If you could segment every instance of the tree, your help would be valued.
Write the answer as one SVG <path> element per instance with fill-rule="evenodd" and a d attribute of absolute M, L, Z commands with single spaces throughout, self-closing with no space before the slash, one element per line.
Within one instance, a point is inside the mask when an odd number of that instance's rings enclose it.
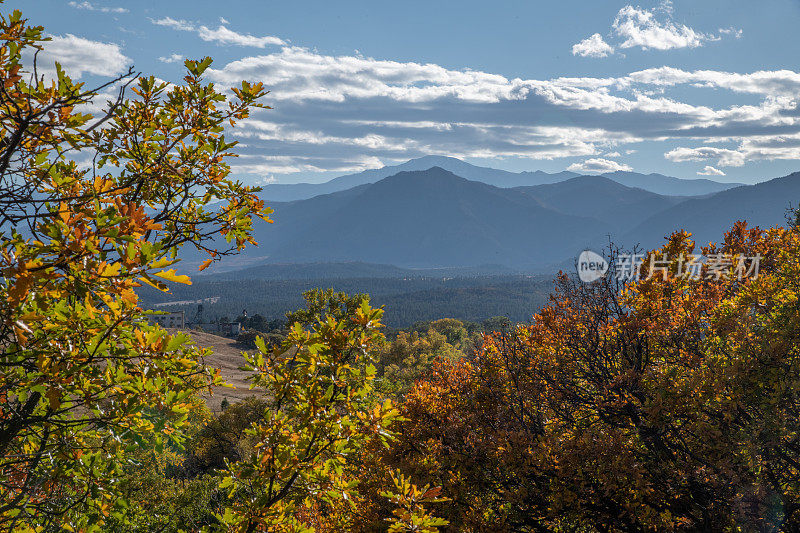
<path fill-rule="evenodd" d="M 476 335 L 470 336 L 462 322 L 454 319 L 442 319 L 428 323 L 415 324 L 414 329 L 411 333 L 400 331 L 394 340 L 387 344 L 381 353 L 379 371 L 383 379 L 381 390 L 396 397 L 401 397 L 413 386 L 414 382 L 428 374 L 434 362 L 439 359 L 456 360 L 473 354 L 478 341 Z"/>
<path fill-rule="evenodd" d="M 256 340 L 258 353 L 245 356 L 250 370 L 254 372 L 252 386 L 265 389 L 266 406 L 258 413 L 259 420 L 246 431 L 253 452 L 239 461 L 229 461 L 221 487 L 228 489 L 232 504 L 220 518 L 232 531 L 311 531 L 322 522 L 344 524 L 353 513 L 359 474 L 351 467 L 361 449 L 375 438 L 385 442 L 392 436 L 388 429 L 398 415 L 391 402 L 374 397 L 372 384 L 376 371 L 372 363 L 384 337 L 379 332 L 382 310 L 371 308 L 363 296 L 349 297 L 341 293 L 310 291 L 305 294 L 308 309 L 289 315 L 295 318 L 282 345 L 269 349 L 261 337 Z"/>
<path fill-rule="evenodd" d="M 125 504 L 116 487 L 132 448 L 146 444 L 160 448 L 165 440 L 178 441 L 198 389 L 220 380 L 202 365 L 203 351 L 188 345 L 185 335 L 171 335 L 145 321 L 135 290 L 143 283 L 165 290 L 165 281 L 190 283 L 189 277 L 176 273 L 177 250 L 186 244 L 208 254 L 206 265 L 253 242 L 250 234 L 253 217 L 267 220 L 268 211 L 253 190 L 231 179 L 226 161 L 236 144 L 225 139 L 224 127 L 246 118 L 264 92 L 262 85 L 243 83 L 228 97 L 201 79 L 212 60 L 186 61 L 187 74 L 181 85 L 170 85 L 150 77 L 123 76 L 93 90 L 75 82 L 57 64 L 55 80 L 40 76 L 35 65 L 22 62 L 43 45 L 43 28 L 31 25 L 17 12 L 0 14 L 0 148 L 0 458 L 0 528 L 22 530 L 31 527 L 95 529 L 111 514 L 124 515 Z M 102 113 L 92 116 L 85 111 L 111 88 L 118 92 Z"/>
<path fill-rule="evenodd" d="M 467 530 L 541 531 L 546 530 L 626 531 L 631 530 L 796 531 L 800 525 L 800 357 L 800 263 L 800 230 L 796 228 L 751 229 L 737 222 L 720 245 L 703 248 L 706 258 L 726 254 L 733 260 L 717 280 L 706 265 L 699 279 L 679 275 L 680 259 L 695 251 L 689 233 L 677 232 L 644 260 L 664 261 L 669 273 L 626 285 L 612 277 L 587 285 L 562 274 L 558 292 L 532 322 L 488 337 L 475 360 L 442 361 L 409 394 L 401 412 L 406 421 L 398 431 L 399 441 L 384 458 L 390 466 L 440 485 L 451 500 L 441 512 L 456 528 Z M 759 276 L 738 278 L 735 272 L 740 258 L 761 256 Z"/>

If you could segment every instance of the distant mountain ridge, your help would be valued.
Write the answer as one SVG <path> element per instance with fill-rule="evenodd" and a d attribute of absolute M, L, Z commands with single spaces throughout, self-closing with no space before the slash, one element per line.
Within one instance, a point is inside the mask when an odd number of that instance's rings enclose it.
<path fill-rule="evenodd" d="M 669 208 L 653 214 L 640 222 L 622 237 L 623 242 L 639 242 L 653 248 L 663 242 L 664 237 L 679 229 L 684 229 L 693 233 L 693 238 L 698 245 L 705 245 L 711 242 L 721 242 L 724 233 L 738 220 L 746 221 L 750 227 L 758 226 L 764 229 L 777 225 L 785 225 L 787 212 L 790 207 L 797 207 L 800 200 L 800 171 L 792 174 L 753 185 L 736 187 L 705 198 L 688 199 Z"/>
<path fill-rule="evenodd" d="M 616 232 L 622 232 L 649 216 L 684 201 L 684 197 L 665 196 L 637 188 L 632 188 L 618 183 L 605 176 L 579 176 L 559 183 L 515 188 L 538 199 L 542 204 L 565 214 L 590 217 L 605 223 Z"/>
<path fill-rule="evenodd" d="M 719 192 L 744 185 L 740 183 L 722 183 L 707 179 L 683 179 L 652 173 L 647 175 L 628 171 L 618 171 L 602 175 L 622 185 L 639 188 L 661 195 L 676 196 L 701 196 Z"/>
<path fill-rule="evenodd" d="M 356 187 L 357 195 L 347 191 L 274 206 L 276 224 L 255 238 L 272 250 L 271 260 L 300 262 L 329 261 L 361 261 L 419 268 L 430 267 L 470 266 L 492 263 L 514 266 L 552 263 L 612 228 L 591 218 L 566 214 L 545 206 L 536 198 L 521 192 L 465 179 L 437 166 L 424 171 L 401 172 L 370 185 Z M 560 232 L 549 231 L 555 223 Z"/>
<path fill-rule="evenodd" d="M 224 261 L 226 271 L 248 269 L 232 277 L 291 279 L 318 277 L 379 277 L 382 269 L 392 276 L 405 276 L 408 269 L 448 269 L 454 272 L 492 273 L 507 269 L 523 273 L 543 273 L 570 267 L 573 259 L 582 249 L 601 250 L 611 241 L 627 249 L 639 244 L 647 249 L 662 245 L 665 236 L 681 228 L 693 232 L 699 244 L 720 240 L 736 219 L 764 227 L 785 223 L 785 212 L 792 202 L 800 201 L 800 173 L 748 186 L 742 186 L 701 197 L 675 197 L 626 186 L 604 176 L 577 176 L 551 184 L 504 188 L 466 179 L 437 166 L 421 171 L 400 172 L 371 184 L 291 202 L 271 202 L 274 224 L 254 224 L 254 237 L 260 244 Z M 187 264 L 199 264 L 200 260 L 189 251 L 183 256 Z"/>
<path fill-rule="evenodd" d="M 435 167 L 439 167 L 468 180 L 477 181 L 503 188 L 540 185 L 558 183 L 579 176 L 576 172 L 564 171 L 552 174 L 540 171 L 518 173 L 497 169 L 473 165 L 452 157 L 440 156 L 424 156 L 401 164 L 368 170 L 354 174 L 341 176 L 324 183 L 270 184 L 263 186 L 261 196 L 264 200 L 285 202 L 311 198 L 318 195 L 334 193 L 362 185 L 374 183 L 403 171 L 420 171 Z M 682 179 L 656 174 L 645 175 L 633 172 L 620 171 L 603 175 L 625 186 L 639 188 L 662 195 L 683 196 L 707 195 L 741 185 L 737 183 L 721 183 L 706 179 Z"/>
<path fill-rule="evenodd" d="M 198 280 L 212 279 L 217 280 L 251 279 L 270 280 L 309 280 L 330 279 L 379 278 L 430 278 L 510 275 L 519 274 L 515 270 L 504 266 L 487 264 L 469 267 L 415 269 L 397 267 L 393 265 L 368 263 L 360 261 L 320 262 L 306 263 L 268 263 L 233 271 L 211 272 L 206 271 L 192 278 Z"/>

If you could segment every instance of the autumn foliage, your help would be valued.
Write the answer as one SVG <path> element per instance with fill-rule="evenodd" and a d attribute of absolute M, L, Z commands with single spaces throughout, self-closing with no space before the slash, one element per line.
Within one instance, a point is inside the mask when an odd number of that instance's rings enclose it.
<path fill-rule="evenodd" d="M 748 229 L 740 222 L 726 235 L 722 245 L 703 249 L 705 254 L 724 253 L 740 256 L 763 255 L 759 278 L 740 281 L 733 276 L 693 280 L 661 275 L 626 285 L 610 277 L 587 286 L 562 275 L 550 305 L 536 315 L 530 326 L 519 326 L 508 334 L 488 336 L 482 352 L 472 360 L 442 361 L 431 378 L 418 382 L 403 405 L 403 415 L 408 419 L 386 461 L 442 486 L 452 501 L 444 515 L 460 530 L 589 530 L 794 531 L 800 524 L 800 452 L 798 412 L 800 405 L 800 304 L 800 233 L 795 229 Z M 689 235 L 680 231 L 671 236 L 657 257 L 677 257 L 694 251 Z"/>
<path fill-rule="evenodd" d="M 177 250 L 187 245 L 208 253 L 208 262 L 253 243 L 250 230 L 253 217 L 266 219 L 269 212 L 251 189 L 230 178 L 227 161 L 235 144 L 226 140 L 223 128 L 245 118 L 265 92 L 262 86 L 243 83 L 228 97 L 201 79 L 211 60 L 187 61 L 183 85 L 169 85 L 149 77 L 124 76 L 92 90 L 72 80 L 59 67 L 53 80 L 40 74 L 25 58 L 33 56 L 45 40 L 42 27 L 32 26 L 17 12 L 0 14 L 0 337 L 0 529 L 9 530 L 40 528 L 79 530 L 97 529 L 110 517 L 125 515 L 127 504 L 117 488 L 135 447 L 161 448 L 170 442 L 179 443 L 198 389 L 220 381 L 201 361 L 205 352 L 191 345 L 186 335 L 173 335 L 147 324 L 135 290 L 144 283 L 166 290 L 165 281 L 190 283 L 188 276 L 176 273 Z M 113 97 L 104 107 L 99 92 L 110 90 Z M 104 110 L 89 114 L 94 105 Z"/>
<path fill-rule="evenodd" d="M 587 285 L 561 273 L 550 303 L 528 323 L 485 334 L 447 318 L 386 339 L 381 331 L 383 310 L 370 307 L 368 296 L 316 290 L 305 293 L 306 308 L 288 315 L 288 326 L 269 343 L 253 334 L 254 349 L 241 358 L 257 397 L 211 414 L 199 394 L 222 382 L 189 337 L 148 324 L 136 291 L 143 283 L 168 291 L 166 282 L 191 283 L 188 275 L 179 273 L 178 251 L 185 247 L 207 254 L 207 264 L 252 244 L 252 222 L 270 215 L 254 191 L 231 178 L 227 159 L 236 155 L 225 133 L 248 115 L 267 91 L 247 82 L 223 92 L 202 79 L 212 60 L 187 61 L 184 82 L 175 85 L 130 74 L 90 90 L 57 68 L 55 79 L 45 78 L 23 59 L 42 46 L 44 32 L 15 13 L 0 16 L 0 529 L 12 531 L 235 531 L 239 532 L 634 531 L 800 531 L 800 229 L 795 219 L 785 228 L 758 229 L 737 222 L 720 244 L 701 248 L 702 255 L 726 254 L 735 260 L 722 275 L 679 276 L 680 258 L 698 252 L 688 233 L 677 231 L 647 257 L 667 267 L 660 275 L 627 282 L 610 275 Z M 761 256 L 759 276 L 731 276 L 737 258 Z M 98 100 L 112 96 L 99 113 Z"/>

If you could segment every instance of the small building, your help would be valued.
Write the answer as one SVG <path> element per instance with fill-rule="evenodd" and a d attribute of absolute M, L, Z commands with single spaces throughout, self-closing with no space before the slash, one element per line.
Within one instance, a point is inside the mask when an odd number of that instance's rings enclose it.
<path fill-rule="evenodd" d="M 190 328 L 218 335 L 234 338 L 238 336 L 242 331 L 242 327 L 240 323 L 236 322 L 210 322 L 208 323 L 194 323 L 190 324 Z"/>
<path fill-rule="evenodd" d="M 185 328 L 186 323 L 185 318 L 185 311 L 174 311 L 172 312 L 160 312 L 148 315 L 148 319 L 151 324 L 158 324 L 165 328 L 176 328 L 180 329 Z"/>

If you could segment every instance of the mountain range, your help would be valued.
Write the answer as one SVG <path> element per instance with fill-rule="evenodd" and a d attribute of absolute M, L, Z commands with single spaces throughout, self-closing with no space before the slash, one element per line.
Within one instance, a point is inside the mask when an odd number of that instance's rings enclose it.
<path fill-rule="evenodd" d="M 275 224 L 256 231 L 256 239 L 264 249 L 270 250 L 272 261 L 312 262 L 319 261 L 361 261 L 419 268 L 469 266 L 490 263 L 525 267 L 554 264 L 572 253 L 574 249 L 596 240 L 612 230 L 612 226 L 587 216 L 564 213 L 546 206 L 537 198 L 520 190 L 497 187 L 460 177 L 439 167 L 421 171 L 401 172 L 372 184 L 358 186 L 348 190 L 299 201 L 273 205 Z M 560 231 L 545 231 L 550 226 L 557 226 Z"/>
<path fill-rule="evenodd" d="M 433 167 L 439 167 L 468 180 L 476 181 L 503 188 L 559 183 L 580 175 L 574 172 L 566 171 L 551 174 L 541 171 L 512 172 L 473 165 L 452 157 L 438 156 L 425 156 L 397 165 L 368 170 L 358 173 L 338 177 L 324 183 L 270 184 L 263 186 L 261 196 L 268 201 L 295 201 L 346 190 L 356 186 L 374 183 L 401 172 L 426 170 Z M 633 172 L 618 171 L 603 175 L 614 181 L 629 187 L 636 187 L 662 195 L 692 196 L 710 194 L 741 185 L 737 183 L 721 183 L 706 179 L 682 179 L 656 174 L 645 175 Z"/>
<path fill-rule="evenodd" d="M 612 176 L 566 176 L 554 183 L 518 186 L 509 177 L 501 187 L 466 178 L 436 165 L 424 170 L 398 172 L 372 183 L 358 183 L 359 179 L 343 175 L 355 185 L 343 190 L 289 202 L 271 202 L 274 224 L 256 224 L 254 230 L 259 246 L 247 248 L 243 254 L 225 260 L 221 265 L 226 271 L 250 268 L 236 277 L 265 275 L 299 277 L 289 271 L 324 273 L 327 268 L 335 272 L 373 276 L 379 270 L 407 276 L 407 269 L 449 269 L 453 272 L 548 272 L 567 267 L 582 249 L 601 249 L 611 241 L 628 249 L 638 244 L 649 248 L 661 245 L 665 236 L 680 228 L 692 231 L 699 244 L 720 240 L 724 232 L 738 219 L 763 227 L 784 223 L 786 212 L 792 201 L 800 200 L 800 172 L 760 183 L 692 196 L 662 194 L 622 184 Z M 671 179 L 645 178 L 643 185 L 669 184 Z M 633 180 L 634 175 L 617 173 L 619 179 Z M 216 265 L 209 273 L 222 271 Z M 506 175 L 500 170 L 497 180 Z"/>

